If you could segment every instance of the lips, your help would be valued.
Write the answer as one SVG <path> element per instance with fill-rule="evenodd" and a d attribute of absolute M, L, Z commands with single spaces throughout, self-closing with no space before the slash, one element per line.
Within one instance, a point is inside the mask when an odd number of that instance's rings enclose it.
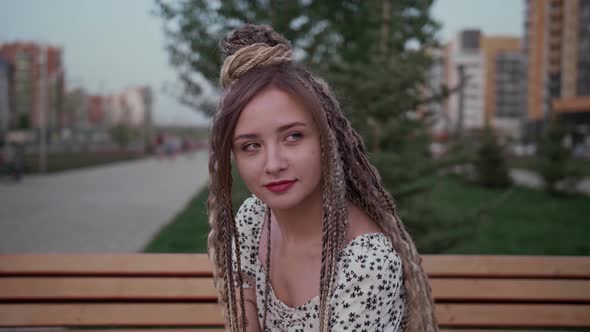
<path fill-rule="evenodd" d="M 279 193 L 287 191 L 296 181 L 297 180 L 294 180 L 290 181 L 279 181 L 270 183 L 264 186 L 267 188 L 271 191 L 275 193 Z"/>

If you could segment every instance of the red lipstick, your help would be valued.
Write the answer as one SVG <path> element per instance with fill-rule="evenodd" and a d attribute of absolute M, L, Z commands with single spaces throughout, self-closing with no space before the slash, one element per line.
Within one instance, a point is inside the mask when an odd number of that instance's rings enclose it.
<path fill-rule="evenodd" d="M 286 180 L 282 180 L 284 181 L 278 181 L 269 183 L 264 186 L 274 193 L 280 193 L 285 192 L 297 181 L 295 180 L 290 180 L 292 181 Z"/>

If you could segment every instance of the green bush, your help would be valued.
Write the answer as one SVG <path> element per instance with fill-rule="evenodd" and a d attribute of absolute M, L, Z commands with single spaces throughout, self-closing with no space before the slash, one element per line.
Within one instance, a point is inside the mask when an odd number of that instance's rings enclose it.
<path fill-rule="evenodd" d="M 545 183 L 545 190 L 552 194 L 558 194 L 572 190 L 571 186 L 575 183 L 575 179 L 579 176 L 579 172 L 573 165 L 570 151 L 562 144 L 564 138 L 566 134 L 565 128 L 561 125 L 557 119 L 553 119 L 550 124 L 546 129 L 539 143 L 537 151 L 537 170 L 542 177 Z M 563 183 L 565 186 L 560 187 L 558 183 Z"/>
<path fill-rule="evenodd" d="M 482 186 L 493 188 L 503 188 L 511 186 L 512 182 L 510 177 L 508 168 L 505 161 L 502 147 L 498 144 L 491 128 L 487 127 L 483 134 L 481 146 L 477 150 L 476 157 L 474 163 L 478 181 Z"/>

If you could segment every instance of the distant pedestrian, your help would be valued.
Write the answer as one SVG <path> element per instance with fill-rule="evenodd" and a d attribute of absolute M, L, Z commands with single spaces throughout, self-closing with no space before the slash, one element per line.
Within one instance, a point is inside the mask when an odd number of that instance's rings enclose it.
<path fill-rule="evenodd" d="M 5 144 L 1 137 L 0 138 L 0 176 L 7 168 L 7 162 L 4 155 Z"/>
<path fill-rule="evenodd" d="M 3 146 L 2 153 L 2 158 L 4 166 L 4 167 L 7 171 L 9 176 L 11 176 L 18 180 L 20 179 L 20 178 L 16 176 L 15 167 L 16 150 L 14 144 L 9 142 L 8 142 Z"/>
<path fill-rule="evenodd" d="M 24 173 L 24 161 L 25 155 L 24 148 L 24 144 L 20 143 L 21 144 L 15 144 L 14 147 L 13 171 L 13 176 L 16 181 L 20 181 Z"/>

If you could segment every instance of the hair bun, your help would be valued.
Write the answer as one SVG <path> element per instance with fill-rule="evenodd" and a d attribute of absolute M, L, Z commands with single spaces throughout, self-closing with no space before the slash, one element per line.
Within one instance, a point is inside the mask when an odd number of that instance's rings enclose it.
<path fill-rule="evenodd" d="M 240 49 L 247 46 L 259 43 L 263 43 L 272 47 L 279 44 L 283 44 L 289 49 L 291 49 L 291 44 L 288 39 L 287 39 L 280 34 L 273 30 L 272 26 L 266 25 L 260 25 L 248 24 L 229 33 L 220 41 L 219 46 L 223 60 L 224 59 L 236 53 Z"/>
<path fill-rule="evenodd" d="M 256 67 L 267 66 L 284 62 L 290 62 L 293 54 L 290 43 L 288 40 L 276 32 L 269 25 L 253 25 L 249 24 L 228 34 L 220 43 L 220 47 L 224 60 L 220 73 L 220 83 L 223 88 L 227 88 L 233 82 L 250 70 Z"/>

